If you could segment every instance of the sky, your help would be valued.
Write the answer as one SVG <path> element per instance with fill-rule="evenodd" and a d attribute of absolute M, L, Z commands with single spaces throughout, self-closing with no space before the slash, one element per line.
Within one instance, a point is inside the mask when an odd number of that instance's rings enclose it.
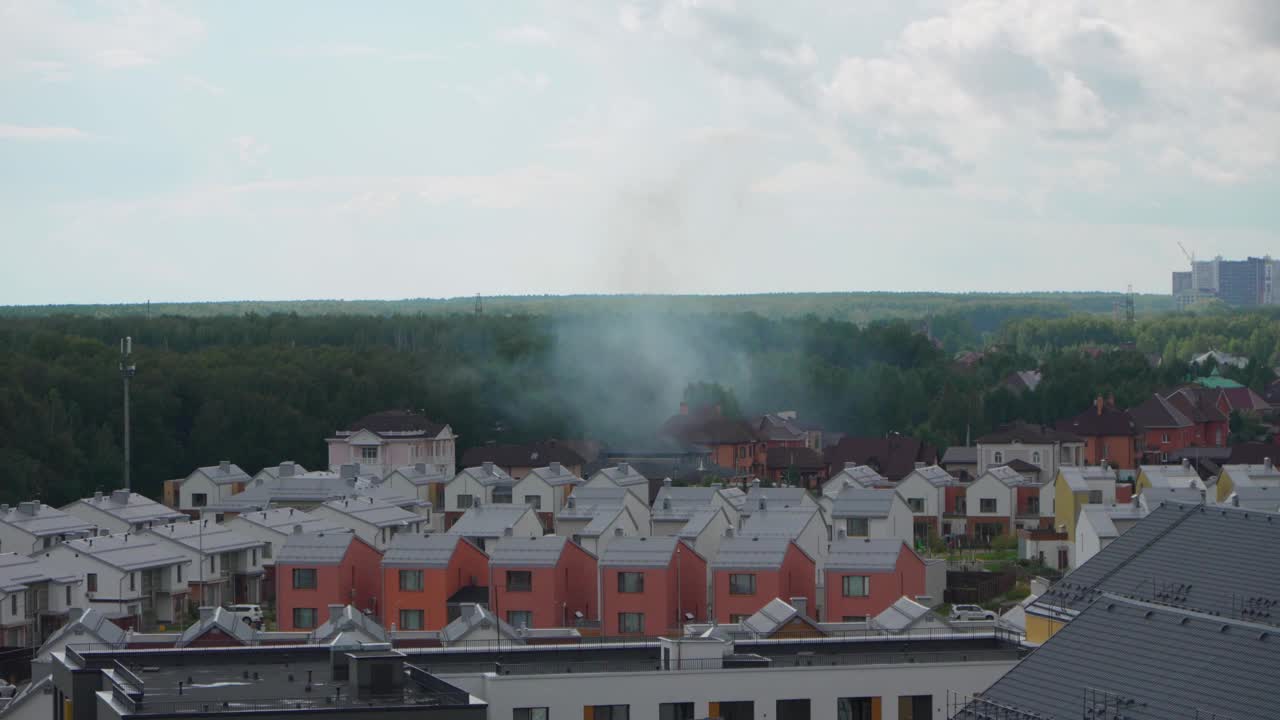
<path fill-rule="evenodd" d="M 512 294 L 1122 290 L 1169 292 L 1169 272 L 1187 265 L 1180 243 L 1199 257 L 1280 254 L 1280 4 L 1272 0 L 860 0 L 853 2 L 718 0 L 435 2 L 0 0 L 0 304 L 427 297 Z"/>

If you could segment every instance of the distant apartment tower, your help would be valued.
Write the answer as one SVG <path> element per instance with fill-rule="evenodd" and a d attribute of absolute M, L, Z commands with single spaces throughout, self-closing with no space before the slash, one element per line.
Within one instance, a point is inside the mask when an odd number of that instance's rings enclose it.
<path fill-rule="evenodd" d="M 1276 287 L 1280 277 L 1280 260 L 1274 260 L 1270 256 L 1258 257 L 1249 257 L 1243 260 L 1225 260 L 1220 256 L 1210 260 L 1193 262 L 1189 272 L 1175 272 L 1172 277 L 1173 293 L 1182 307 L 1203 298 L 1215 297 L 1232 306 L 1245 307 L 1280 304 L 1280 288 Z"/>

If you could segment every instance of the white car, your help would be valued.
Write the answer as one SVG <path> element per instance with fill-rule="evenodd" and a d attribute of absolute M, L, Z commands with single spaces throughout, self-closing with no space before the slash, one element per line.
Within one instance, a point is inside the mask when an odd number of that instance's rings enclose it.
<path fill-rule="evenodd" d="M 950 619 L 956 621 L 994 621 L 996 618 L 996 614 L 977 605 L 965 604 L 959 604 L 952 607 Z"/>
<path fill-rule="evenodd" d="M 263 613 L 260 605 L 252 604 L 238 604 L 225 606 L 225 611 L 237 618 L 242 622 L 256 626 L 260 625 L 263 619 Z"/>

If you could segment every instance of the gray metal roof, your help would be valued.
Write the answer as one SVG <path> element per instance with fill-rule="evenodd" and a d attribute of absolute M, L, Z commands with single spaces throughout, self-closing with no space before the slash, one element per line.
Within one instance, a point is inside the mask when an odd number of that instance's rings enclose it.
<path fill-rule="evenodd" d="M 37 537 L 91 534 L 96 530 L 94 525 L 80 518 L 53 507 L 35 501 L 25 502 L 0 512 L 0 523 L 10 525 Z"/>
<path fill-rule="evenodd" d="M 275 564 L 324 565 L 339 564 L 345 556 L 351 543 L 358 541 L 350 530 L 328 532 L 308 533 L 291 533 L 281 547 L 275 551 Z"/>
<path fill-rule="evenodd" d="M 481 605 L 475 604 L 467 604 L 462 606 L 459 617 L 444 627 L 440 634 L 441 640 L 446 643 L 452 643 L 465 640 L 474 630 L 495 627 L 504 639 L 523 644 L 523 639 L 519 638 L 516 630 L 508 624 L 495 616 Z"/>
<path fill-rule="evenodd" d="M 1280 488 L 1262 485 L 1262 486 L 1236 486 L 1232 493 L 1232 499 L 1234 504 L 1240 507 L 1271 512 L 1280 512 Z"/>
<path fill-rule="evenodd" d="M 1133 720 L 1162 720 L 1216 717 L 1237 720 L 1280 717 L 1280 698 L 1274 690 L 1280 686 L 1280 630 L 1272 625 L 1263 625 L 1106 595 L 1096 601 L 983 693 L 984 701 L 1017 708 L 1027 715 L 993 714 L 989 717 L 1027 717 L 1036 712 L 1040 718 L 1123 717 Z M 971 720 L 976 714 L 956 715 L 958 719 Z"/>
<path fill-rule="evenodd" d="M 844 489 L 834 498 L 830 515 L 834 518 L 885 518 L 890 514 L 897 491 L 891 488 L 866 488 L 854 486 Z"/>
<path fill-rule="evenodd" d="M 327 531 L 341 531 L 343 527 L 326 518 L 317 518 L 304 511 L 293 508 L 273 508 L 269 509 L 240 513 L 237 518 L 246 522 L 281 533 L 288 534 L 292 532 L 294 526 L 300 525 L 303 532 L 312 533 Z"/>
<path fill-rule="evenodd" d="M 200 467 L 193 471 L 187 478 L 197 475 L 202 475 L 216 485 L 227 485 L 237 483 L 247 483 L 251 481 L 251 477 L 236 464 L 228 462 L 225 466 L 220 463 L 219 465 Z"/>
<path fill-rule="evenodd" d="M 596 537 L 608 531 L 609 527 L 624 514 L 630 516 L 630 511 L 623 507 L 599 507 L 588 523 L 575 534 L 586 537 Z"/>
<path fill-rule="evenodd" d="M 454 555 L 459 543 L 468 543 L 466 539 L 459 535 L 449 534 L 416 535 L 408 533 L 400 533 L 395 536 L 384 553 L 382 563 L 384 567 L 443 568 L 447 568 Z"/>
<path fill-rule="evenodd" d="M 963 446 L 953 446 L 947 448 L 943 455 L 941 463 L 946 464 L 977 464 L 978 458 L 978 448 L 971 446 L 967 447 Z"/>
<path fill-rule="evenodd" d="M 573 473 L 564 466 L 565 465 L 558 464 L 554 467 L 549 466 L 534 468 L 529 471 L 528 475 L 534 476 L 542 480 L 552 487 L 583 484 L 584 480 Z"/>
<path fill-rule="evenodd" d="M 1068 488 L 1074 492 L 1089 492 L 1089 481 L 1096 481 L 1115 480 L 1115 472 L 1100 466 L 1063 466 L 1058 469 L 1067 484 Z"/>
<path fill-rule="evenodd" d="M 98 510 L 126 523 L 166 522 L 181 521 L 187 518 L 185 514 L 163 505 L 142 495 L 122 490 L 81 499 L 67 508 L 80 503 Z"/>
<path fill-rule="evenodd" d="M 654 536 L 650 537 L 625 537 L 613 539 L 607 546 L 600 558 L 601 567 L 644 567 L 659 568 L 668 567 L 672 561 L 675 549 L 680 540 L 674 536 Z M 687 545 L 681 552 L 693 552 Z"/>
<path fill-rule="evenodd" d="M 239 533 L 223 525 L 204 520 L 194 522 L 169 524 L 154 527 L 146 532 L 146 536 L 153 535 L 206 555 L 263 547 L 266 543 L 256 538 Z"/>
<path fill-rule="evenodd" d="M 957 484 L 957 479 L 941 467 L 937 465 L 930 465 L 913 469 L 904 479 L 913 475 L 918 475 L 935 487 L 943 487 Z"/>
<path fill-rule="evenodd" d="M 128 533 L 114 534 L 68 541 L 64 546 L 73 552 L 94 558 L 104 563 L 125 571 L 131 571 L 189 563 L 189 559 L 182 552 L 146 535 L 135 535 Z"/>
<path fill-rule="evenodd" d="M 1007 486 L 1011 487 L 1026 483 L 1022 475 L 1012 468 L 1006 465 L 1001 465 L 988 468 L 984 475 L 991 475 Z"/>
<path fill-rule="evenodd" d="M 1201 481 L 1198 471 L 1193 466 L 1177 464 L 1179 465 L 1140 465 L 1140 473 L 1148 478 L 1153 487 L 1183 487 L 1198 486 Z"/>
<path fill-rule="evenodd" d="M 1173 487 L 1154 486 L 1143 489 L 1139 497 L 1150 510 L 1166 502 L 1189 503 L 1201 503 L 1204 498 L 1202 491 L 1194 487 Z"/>
<path fill-rule="evenodd" d="M 722 509 L 710 509 L 700 511 L 690 516 L 688 520 L 679 531 L 677 535 L 682 538 L 692 540 L 702 533 L 717 515 L 726 512 Z"/>
<path fill-rule="evenodd" d="M 781 567 L 788 550 L 793 544 L 791 540 L 785 537 L 754 536 L 746 537 L 737 535 L 722 539 L 717 556 L 711 564 L 712 569 L 776 570 Z"/>
<path fill-rule="evenodd" d="M 929 608 L 905 596 L 900 598 L 883 611 L 871 619 L 870 626 L 891 632 L 902 632 L 909 629 L 918 621 L 929 616 L 931 612 Z"/>
<path fill-rule="evenodd" d="M 361 521 L 379 528 L 394 527 L 401 527 L 422 521 L 423 517 L 403 509 L 399 506 L 374 497 L 359 496 L 325 502 L 324 507 L 332 511 Z"/>
<path fill-rule="evenodd" d="M 589 520 L 594 518 L 601 510 L 625 507 L 628 491 L 624 489 L 615 487 L 590 487 L 582 486 L 574 489 L 564 506 L 556 514 L 556 519 L 580 519 Z"/>
<path fill-rule="evenodd" d="M 869 487 L 884 484 L 888 480 L 873 468 L 867 465 L 861 465 L 854 463 L 846 463 L 845 467 L 826 481 L 823 485 L 824 491 L 828 488 L 841 488 L 847 485 L 851 484 L 863 487 Z"/>
<path fill-rule="evenodd" d="M 776 597 L 742 622 L 742 626 L 756 637 L 766 638 L 771 636 L 798 617 L 802 618 L 797 608 Z"/>
<path fill-rule="evenodd" d="M 207 616 L 199 618 L 197 622 L 185 629 L 177 641 L 176 647 L 186 647 L 209 631 L 220 630 L 229 636 L 234 638 L 243 644 L 248 645 L 255 641 L 257 632 L 253 627 L 222 608 L 199 608 L 202 613 L 208 612 Z"/>
<path fill-rule="evenodd" d="M 506 471 L 491 462 L 478 466 L 465 468 L 459 472 L 457 476 L 467 476 L 474 480 L 484 487 L 513 487 L 515 482 Z"/>
<path fill-rule="evenodd" d="M 680 521 L 687 520 L 695 514 L 716 507 L 716 496 L 723 491 L 717 488 L 694 486 L 687 487 L 665 486 L 660 489 L 655 497 L 652 508 L 652 520 L 657 521 Z"/>
<path fill-rule="evenodd" d="M 591 479 L 602 477 L 606 478 L 615 485 L 621 487 L 628 487 L 648 484 L 648 479 L 639 473 L 629 463 L 621 463 L 616 466 L 603 468 L 596 472 Z"/>
<path fill-rule="evenodd" d="M 1280 470 L 1274 465 L 1253 465 L 1235 464 L 1222 467 L 1222 472 L 1229 475 L 1235 487 L 1251 486 L 1262 487 L 1280 487 Z"/>
<path fill-rule="evenodd" d="M 494 504 L 490 503 L 471 507 L 462 515 L 448 531 L 449 534 L 483 538 L 502 537 L 507 529 L 513 528 L 518 521 L 528 513 L 534 512 L 529 506 L 522 504 Z"/>
<path fill-rule="evenodd" d="M 1114 538 L 1120 536 L 1113 522 L 1108 506 L 1094 504 L 1081 506 L 1081 513 L 1088 516 L 1090 524 L 1100 538 Z"/>
<path fill-rule="evenodd" d="M 563 536 L 546 535 L 535 538 L 503 537 L 491 549 L 490 562 L 492 567 L 505 566 L 551 567 L 557 564 L 569 540 Z"/>
<path fill-rule="evenodd" d="M 327 643 L 332 642 L 345 634 L 353 634 L 364 637 L 376 642 L 386 642 L 388 638 L 386 630 L 376 620 L 350 605 L 346 605 L 339 609 L 335 606 L 329 608 L 330 617 L 310 634 L 309 641 L 313 643 Z"/>
<path fill-rule="evenodd" d="M 745 516 L 755 512 L 759 509 L 760 499 L 764 499 L 768 508 L 805 505 L 809 507 L 817 507 L 816 501 L 809 497 L 807 490 L 803 488 L 785 487 L 762 487 L 754 486 L 746 493 L 746 501 L 740 512 Z"/>
<path fill-rule="evenodd" d="M 392 472 L 399 474 L 412 484 L 420 487 L 435 484 L 446 484 L 450 480 L 433 465 L 425 463 L 416 463 L 416 464 L 398 467 Z"/>
<path fill-rule="evenodd" d="M 74 608 L 69 611 L 69 621 L 53 633 L 45 642 L 41 649 L 58 644 L 64 637 L 73 636 L 67 639 L 69 644 L 103 644 L 115 647 L 123 646 L 126 639 L 126 632 L 99 611 L 93 608 L 83 609 Z"/>
<path fill-rule="evenodd" d="M 296 462 L 290 461 L 282 461 L 281 465 L 264 467 L 259 471 L 258 475 L 273 478 L 277 478 L 281 476 L 281 468 L 285 467 L 285 473 L 289 475 L 303 474 L 307 472 L 306 468 Z"/>
<path fill-rule="evenodd" d="M 1030 609 L 1035 611 L 1081 610 L 1105 591 L 1233 616 L 1251 603 L 1280 600 L 1280 515 L 1239 509 L 1166 502 L 1046 591 Z"/>
<path fill-rule="evenodd" d="M 873 539 L 847 538 L 831 543 L 829 556 L 825 564 L 825 569 L 846 572 L 857 572 L 880 573 L 894 571 L 898 560 L 906 545 L 900 538 L 883 538 Z"/>
<path fill-rule="evenodd" d="M 816 516 L 820 516 L 819 508 L 782 508 L 759 510 L 742 520 L 740 531 L 743 536 L 778 537 L 796 539 L 813 520 Z"/>
<path fill-rule="evenodd" d="M 40 560 L 15 553 L 0 553 L 0 591 L 11 593 L 22 591 L 31 583 L 51 582 L 70 583 L 77 581 L 78 576 L 66 573 Z"/>

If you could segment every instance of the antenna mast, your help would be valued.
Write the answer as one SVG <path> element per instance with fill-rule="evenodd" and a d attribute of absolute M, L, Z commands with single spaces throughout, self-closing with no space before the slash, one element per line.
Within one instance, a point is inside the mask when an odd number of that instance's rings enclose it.
<path fill-rule="evenodd" d="M 483 314 L 482 297 L 478 292 L 475 297 L 474 312 L 477 316 Z"/>
<path fill-rule="evenodd" d="M 123 488 L 131 491 L 131 438 L 130 415 L 130 381 L 136 372 L 136 367 L 131 361 L 132 349 L 132 337 L 127 337 L 120 340 L 120 354 L 119 369 L 123 384 L 123 423 L 124 429 L 123 436 L 124 461 Z"/>

